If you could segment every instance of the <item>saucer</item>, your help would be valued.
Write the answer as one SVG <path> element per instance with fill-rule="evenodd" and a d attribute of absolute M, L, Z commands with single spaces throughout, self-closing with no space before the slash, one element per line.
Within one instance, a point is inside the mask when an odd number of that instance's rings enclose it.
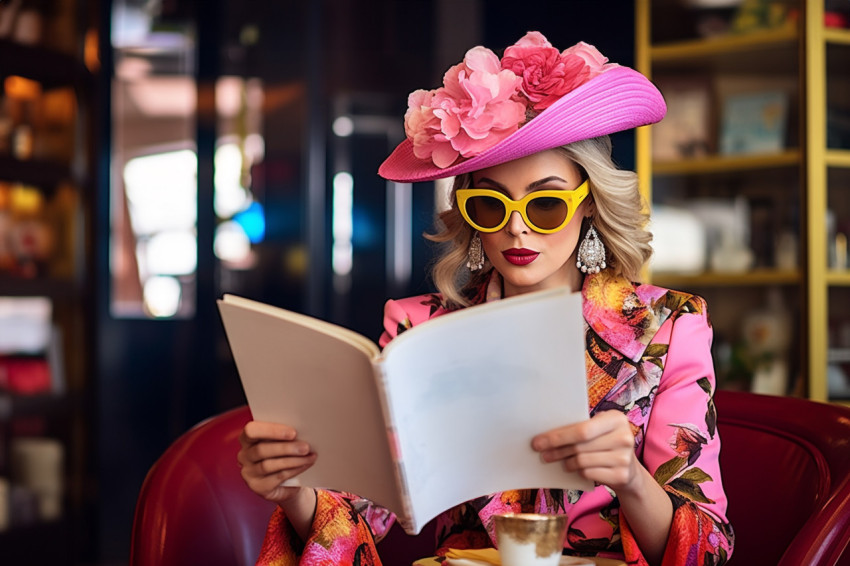
<path fill-rule="evenodd" d="M 492 566 L 498 563 L 487 560 L 479 560 L 471 558 L 454 558 L 452 559 L 446 559 L 443 563 L 444 566 Z M 562 556 L 559 562 L 559 566 L 596 566 L 596 562 L 590 559 L 586 558 L 567 556 Z"/>

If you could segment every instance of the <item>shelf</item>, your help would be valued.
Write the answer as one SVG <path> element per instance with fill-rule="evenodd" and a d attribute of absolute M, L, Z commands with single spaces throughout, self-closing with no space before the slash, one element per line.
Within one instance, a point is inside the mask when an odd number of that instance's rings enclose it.
<path fill-rule="evenodd" d="M 727 286 L 791 285 L 801 283 L 801 274 L 797 271 L 784 271 L 769 269 L 757 269 L 744 273 L 729 273 L 707 272 L 700 274 L 691 275 L 668 273 L 652 273 L 651 282 L 656 285 L 671 287 Z"/>
<path fill-rule="evenodd" d="M 826 280 L 828 285 L 839 286 L 850 286 L 850 270 L 836 271 L 838 270 L 827 270 Z"/>
<path fill-rule="evenodd" d="M 781 168 L 795 166 L 800 163 L 801 155 L 798 150 L 794 149 L 773 154 L 741 155 L 722 156 L 718 155 L 698 159 L 677 161 L 655 162 L 652 167 L 654 175 L 677 175 L 734 172 L 749 170 Z M 850 151 L 846 153 L 850 156 Z M 840 153 L 836 151 L 831 153 Z"/>
<path fill-rule="evenodd" d="M 670 60 L 702 58 L 719 55 L 739 55 L 743 52 L 752 51 L 771 51 L 781 46 L 795 43 L 798 37 L 797 28 L 792 26 L 785 26 L 775 29 L 756 31 L 744 34 L 732 34 L 704 39 L 697 39 L 657 44 L 650 47 L 650 57 L 657 62 Z"/>
<path fill-rule="evenodd" d="M 850 30 L 838 28 L 825 28 L 824 33 L 824 38 L 828 44 L 846 45 L 850 45 Z"/>
<path fill-rule="evenodd" d="M 761 73 L 789 73 L 789 61 L 796 65 L 797 55 L 798 31 L 792 24 L 775 29 L 758 31 L 745 34 L 731 34 L 714 38 L 686 40 L 652 45 L 649 54 L 654 69 L 675 70 L 687 71 L 691 73 L 706 71 L 745 72 L 757 71 Z"/>
<path fill-rule="evenodd" d="M 6 156 L 0 156 L 0 180 L 11 182 L 21 182 L 43 188 L 50 188 L 62 181 L 73 178 L 70 166 L 59 163 L 39 160 L 22 161 Z"/>
<path fill-rule="evenodd" d="M 826 151 L 826 159 L 825 159 L 827 166 L 839 168 L 850 168 L 850 150 L 840 149 L 832 149 Z"/>
<path fill-rule="evenodd" d="M 48 394 L 20 395 L 5 393 L 0 393 L 0 423 L 14 418 L 38 416 L 43 417 L 54 417 L 68 414 L 72 407 L 73 402 L 71 397 L 66 394 Z"/>
<path fill-rule="evenodd" d="M 81 78 L 87 76 L 87 71 L 80 61 L 70 55 L 39 47 L 24 45 L 0 38 L 0 58 L 3 62 L 1 77 L 12 75 L 18 75 L 38 81 L 46 88 L 57 86 L 76 84 Z"/>
<path fill-rule="evenodd" d="M 830 348 L 828 351 L 828 363 L 850 363 L 850 348 Z"/>
<path fill-rule="evenodd" d="M 66 298 L 74 296 L 76 288 L 76 283 L 69 279 L 54 279 L 43 277 L 30 279 L 11 276 L 0 273 L 0 296 L 10 296 L 14 297 L 33 296 L 46 296 L 52 298 Z"/>
<path fill-rule="evenodd" d="M 13 526 L 9 530 L 0 532 L 0 554 L 3 558 L 3 564 L 27 564 L 32 566 L 64 564 L 69 564 L 69 556 L 73 549 L 72 544 L 72 534 L 75 528 L 70 519 L 61 519 L 57 521 L 43 522 L 25 526 Z"/>

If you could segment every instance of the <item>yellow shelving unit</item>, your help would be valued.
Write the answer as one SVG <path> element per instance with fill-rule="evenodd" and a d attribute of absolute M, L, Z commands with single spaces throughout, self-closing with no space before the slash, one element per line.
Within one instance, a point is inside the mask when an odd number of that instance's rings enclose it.
<path fill-rule="evenodd" d="M 758 169 L 768 169 L 795 166 L 799 165 L 801 156 L 799 150 L 787 150 L 776 154 L 762 155 L 723 156 L 713 155 L 690 160 L 658 162 L 653 163 L 653 175 L 672 175 L 705 174 L 742 171 Z"/>
<path fill-rule="evenodd" d="M 651 204 L 661 181 L 704 191 L 714 183 L 729 192 L 763 195 L 772 188 L 759 187 L 763 176 L 780 180 L 785 184 L 775 190 L 786 190 L 794 199 L 800 227 L 797 243 L 800 254 L 799 270 L 764 267 L 738 274 L 707 272 L 693 275 L 651 273 L 653 283 L 676 288 L 707 290 L 727 313 L 755 306 L 747 303 L 770 287 L 782 287 L 790 311 L 799 317 L 798 367 L 792 369 L 804 378 L 797 392 L 819 401 L 850 402 L 830 398 L 827 364 L 844 364 L 850 348 L 844 344 L 834 345 L 836 320 L 850 328 L 850 269 L 836 269 L 828 264 L 830 245 L 825 227 L 827 211 L 831 206 L 844 222 L 850 222 L 850 194 L 850 149 L 827 147 L 827 103 L 850 113 L 850 82 L 840 70 L 850 64 L 850 30 L 824 27 L 824 0 L 788 0 L 779 3 L 798 14 L 775 28 L 704 38 L 682 31 L 683 25 L 666 25 L 660 16 L 682 9 L 683 3 L 670 0 L 636 0 L 636 66 L 665 90 L 662 81 L 697 76 L 711 82 L 720 77 L 774 85 L 779 81 L 798 85 L 790 101 L 788 148 L 779 152 L 755 155 L 724 155 L 710 151 L 707 155 L 662 161 L 652 159 L 652 128 L 640 128 L 637 135 L 637 170 L 647 202 Z M 716 122 L 718 108 L 711 108 Z"/>
<path fill-rule="evenodd" d="M 688 275 L 655 272 L 652 276 L 653 283 L 671 288 L 689 288 L 697 286 L 722 286 L 729 287 L 779 285 L 797 285 L 803 280 L 800 271 L 791 270 L 756 269 L 743 274 L 710 272 Z"/>

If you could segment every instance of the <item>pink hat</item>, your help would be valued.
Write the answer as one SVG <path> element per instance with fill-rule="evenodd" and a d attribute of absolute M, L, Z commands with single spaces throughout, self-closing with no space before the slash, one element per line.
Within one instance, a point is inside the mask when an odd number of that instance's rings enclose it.
<path fill-rule="evenodd" d="M 570 143 L 658 122 L 666 114 L 666 105 L 660 92 L 648 79 L 633 69 L 610 63 L 592 46 L 581 42 L 560 53 L 538 32 L 529 32 L 499 59 L 492 51 L 479 46 L 468 51 L 463 62 L 445 72 L 443 87 L 430 91 L 419 90 L 411 93 L 404 124 L 407 137 L 380 166 L 379 175 L 387 179 L 402 182 L 428 181 L 482 169 Z"/>

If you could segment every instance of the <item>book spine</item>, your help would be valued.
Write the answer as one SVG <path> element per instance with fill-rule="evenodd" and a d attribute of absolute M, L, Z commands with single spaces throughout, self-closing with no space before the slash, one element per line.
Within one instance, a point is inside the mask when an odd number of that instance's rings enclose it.
<path fill-rule="evenodd" d="M 387 375 L 383 364 L 380 358 L 374 365 L 374 373 L 380 402 L 386 426 L 386 435 L 395 470 L 396 487 L 402 504 L 402 515 L 397 515 L 397 520 L 405 532 L 409 534 L 417 534 L 420 527 L 416 521 L 404 466 L 404 461 L 398 437 L 391 405 L 390 397 L 387 393 Z"/>

